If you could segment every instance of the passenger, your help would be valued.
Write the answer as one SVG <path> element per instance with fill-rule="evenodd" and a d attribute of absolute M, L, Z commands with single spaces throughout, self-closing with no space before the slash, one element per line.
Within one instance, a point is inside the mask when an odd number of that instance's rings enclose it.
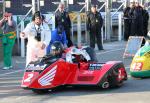
<path fill-rule="evenodd" d="M 47 54 L 51 53 L 50 52 L 51 45 L 56 41 L 58 41 L 62 43 L 65 49 L 67 47 L 67 43 L 66 34 L 64 30 L 63 26 L 59 25 L 53 32 L 52 30 L 51 39 L 51 40 L 47 48 Z"/>

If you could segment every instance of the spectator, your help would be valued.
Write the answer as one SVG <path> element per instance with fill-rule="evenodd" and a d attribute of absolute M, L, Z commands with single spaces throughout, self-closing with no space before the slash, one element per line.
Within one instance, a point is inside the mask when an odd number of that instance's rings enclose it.
<path fill-rule="evenodd" d="M 101 15 L 98 11 L 97 13 L 96 5 L 92 5 L 91 8 L 91 12 L 88 13 L 87 18 L 87 30 L 90 31 L 90 48 L 91 46 L 94 50 L 95 46 L 95 42 L 96 40 L 94 39 L 97 39 L 97 43 L 98 47 L 99 50 L 103 50 L 102 40 L 101 35 L 101 29 L 103 24 L 103 20 Z"/>
<path fill-rule="evenodd" d="M 2 41 L 3 49 L 4 61 L 4 65 L 3 69 L 11 69 L 12 67 L 12 52 L 14 45 L 16 37 L 16 22 L 13 20 L 12 15 L 13 14 L 9 13 L 5 12 L 3 17 L 0 21 L 0 28 L 2 28 L 3 32 Z"/>
<path fill-rule="evenodd" d="M 143 7 L 143 29 L 144 35 L 146 38 L 148 31 L 148 24 L 149 18 L 149 14 L 146 7 L 146 3 Z"/>
<path fill-rule="evenodd" d="M 123 18 L 124 16 L 124 40 L 127 41 L 130 35 L 131 21 L 130 17 L 129 16 L 130 7 L 126 7 L 123 12 L 124 13 Z"/>
<path fill-rule="evenodd" d="M 64 29 L 66 33 L 66 37 L 68 41 L 67 46 L 69 47 L 73 45 L 73 44 L 70 37 L 71 31 L 70 32 L 71 27 L 71 23 L 69 15 L 65 10 L 64 12 L 64 4 L 60 3 L 58 7 L 59 8 L 55 15 L 55 23 L 56 29 L 59 25 L 63 25 Z"/>
<path fill-rule="evenodd" d="M 50 52 L 51 45 L 55 42 L 58 41 L 62 43 L 64 47 L 67 47 L 67 43 L 66 34 L 64 30 L 63 26 L 59 25 L 53 32 L 52 30 L 51 40 L 49 45 L 47 49 L 47 54 L 51 53 Z"/>
<path fill-rule="evenodd" d="M 42 25 L 42 17 L 40 12 L 39 11 L 35 12 L 35 13 L 32 18 L 32 22 L 28 24 L 24 30 L 22 30 L 24 31 L 20 33 L 21 38 L 27 38 L 28 40 L 27 48 L 27 52 L 26 56 L 27 54 L 26 61 L 26 66 L 32 61 L 36 61 L 38 59 L 39 55 L 40 57 L 45 55 L 46 53 L 46 49 L 51 39 L 50 29 L 46 26 Z"/>
<path fill-rule="evenodd" d="M 129 17 L 130 16 L 132 20 L 131 23 L 131 35 L 136 36 L 143 36 L 144 32 L 143 34 L 143 8 L 139 5 L 139 1 L 137 0 L 134 2 L 135 4 L 131 9 L 129 13 Z"/>

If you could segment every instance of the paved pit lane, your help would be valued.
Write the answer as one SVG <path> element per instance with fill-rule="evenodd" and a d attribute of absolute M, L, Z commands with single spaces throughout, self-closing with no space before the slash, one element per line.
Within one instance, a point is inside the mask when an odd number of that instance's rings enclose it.
<path fill-rule="evenodd" d="M 0 69 L 0 103 L 117 103 L 115 102 L 122 103 L 150 103 L 149 101 L 150 91 L 150 79 L 137 79 L 133 78 L 128 74 L 129 79 L 126 81 L 122 87 L 118 88 L 109 89 L 105 90 L 93 87 L 94 88 L 88 87 L 76 87 L 60 88 L 54 91 L 50 91 L 49 93 L 42 95 L 38 95 L 29 90 L 25 90 L 20 87 L 21 82 L 24 70 L 25 60 L 24 58 L 17 57 L 13 57 L 15 66 L 14 69 L 10 70 L 4 70 Z M 108 61 L 115 60 L 123 61 L 127 71 L 129 74 L 129 67 L 132 59 L 130 58 L 124 59 L 122 58 L 124 51 L 126 42 L 120 42 L 106 43 L 105 42 L 104 47 L 105 50 L 101 51 L 96 50 L 97 55 L 98 59 L 100 62 L 104 62 Z"/>

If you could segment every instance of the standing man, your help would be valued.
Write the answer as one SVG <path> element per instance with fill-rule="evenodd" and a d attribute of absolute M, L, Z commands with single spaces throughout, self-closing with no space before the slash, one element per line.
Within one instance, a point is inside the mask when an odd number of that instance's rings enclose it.
<path fill-rule="evenodd" d="M 51 35 L 50 32 L 51 34 L 49 27 L 47 26 L 42 25 L 42 16 L 40 12 L 39 11 L 35 12 L 35 13 L 32 18 L 32 22 L 28 24 L 24 30 L 22 30 L 24 31 L 20 33 L 20 37 L 23 38 L 27 38 L 28 40 L 26 58 L 26 67 L 31 61 L 35 61 L 39 58 L 37 57 L 41 57 L 45 55 L 46 53 L 46 49 L 51 39 Z"/>
<path fill-rule="evenodd" d="M 66 33 L 66 36 L 68 41 L 67 45 L 68 47 L 73 46 L 73 44 L 70 37 L 71 31 L 70 32 L 71 27 L 71 23 L 70 18 L 68 12 L 67 13 L 64 9 L 64 4 L 60 3 L 58 7 L 58 10 L 55 15 L 55 25 L 56 29 L 59 25 L 63 25 L 64 29 Z"/>
<path fill-rule="evenodd" d="M 130 20 L 131 18 L 131 25 L 130 29 L 131 31 L 130 35 L 133 36 L 135 36 L 135 18 L 134 14 L 135 6 L 135 1 L 134 0 L 130 0 L 130 6 L 129 15 L 128 13 Z"/>
<path fill-rule="evenodd" d="M 130 7 L 126 7 L 123 12 L 124 13 L 123 18 L 124 16 L 124 40 L 127 41 L 130 35 L 131 21 L 130 17 L 129 16 Z"/>
<path fill-rule="evenodd" d="M 132 20 L 131 25 L 131 35 L 138 36 L 143 36 L 144 35 L 143 30 L 143 9 L 139 4 L 139 0 L 135 0 L 135 7 L 132 8 L 130 14 Z"/>
<path fill-rule="evenodd" d="M 98 49 L 101 50 L 103 50 L 102 40 L 101 35 L 101 29 L 103 24 L 103 20 L 101 14 L 98 12 L 97 11 L 96 5 L 91 5 L 91 11 L 87 16 L 87 29 L 90 33 L 90 48 L 91 46 L 94 50 L 95 46 L 95 41 L 97 40 Z"/>
<path fill-rule="evenodd" d="M 149 14 L 146 7 L 148 4 L 145 4 L 143 7 L 143 29 L 144 35 L 146 38 L 148 31 L 148 24 L 149 18 Z"/>
<path fill-rule="evenodd" d="M 14 45 L 16 37 L 16 22 L 13 20 L 12 15 L 13 14 L 9 13 L 6 12 L 3 17 L 0 21 L 0 28 L 2 28 L 3 32 L 2 41 L 4 57 L 4 65 L 3 69 L 11 69 L 12 67 L 12 52 Z"/>

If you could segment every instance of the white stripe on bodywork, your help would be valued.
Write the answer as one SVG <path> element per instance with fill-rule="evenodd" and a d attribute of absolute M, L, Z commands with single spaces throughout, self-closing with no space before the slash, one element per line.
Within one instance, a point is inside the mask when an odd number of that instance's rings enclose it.
<path fill-rule="evenodd" d="M 57 66 L 57 65 L 54 67 L 48 72 L 44 75 L 38 80 L 39 84 L 42 84 L 40 85 L 45 86 L 50 85 L 54 78 L 56 74 Z"/>

